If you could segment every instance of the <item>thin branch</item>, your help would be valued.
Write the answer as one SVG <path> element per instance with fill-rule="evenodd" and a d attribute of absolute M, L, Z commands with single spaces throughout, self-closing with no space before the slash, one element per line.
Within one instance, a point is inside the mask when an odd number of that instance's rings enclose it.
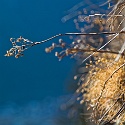
<path fill-rule="evenodd" d="M 118 54 L 119 54 L 119 52 L 113 51 L 100 50 L 95 50 L 97 49 L 91 50 L 87 49 L 89 50 L 80 49 L 76 49 L 72 48 L 69 50 L 72 52 L 92 52 L 105 53 Z M 124 53 L 120 53 L 123 55 L 124 55 Z"/>
<path fill-rule="evenodd" d="M 125 15 L 119 14 L 112 15 L 102 14 L 92 14 L 94 15 L 90 15 L 86 17 L 92 17 L 99 16 L 104 17 L 102 16 L 109 17 L 125 17 Z"/>
<path fill-rule="evenodd" d="M 125 33 L 125 31 L 121 30 L 121 32 L 106 32 L 92 33 L 70 33 L 58 34 L 47 39 L 39 42 L 35 42 L 31 45 L 33 46 L 39 44 L 41 44 L 56 38 L 62 36 L 73 35 L 77 35 L 75 36 L 80 35 L 105 35 L 116 34 Z"/>

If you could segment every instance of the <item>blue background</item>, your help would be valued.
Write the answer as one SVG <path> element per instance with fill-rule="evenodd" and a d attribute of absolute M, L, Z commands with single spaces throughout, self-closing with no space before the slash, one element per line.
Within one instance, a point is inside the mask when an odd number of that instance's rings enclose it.
<path fill-rule="evenodd" d="M 46 47 L 50 46 L 52 42 L 58 42 L 58 38 L 51 41 L 42 45 L 39 45 L 31 48 L 26 51 L 24 57 L 17 59 L 13 57 L 4 57 L 5 52 L 12 47 L 9 39 L 12 37 L 16 38 L 20 36 L 24 36 L 23 37 L 33 41 L 40 41 L 59 33 L 71 32 L 76 31 L 72 20 L 66 23 L 61 23 L 61 18 L 66 15 L 65 11 L 69 9 L 74 5 L 82 0 L 72 1 L 62 0 L 64 1 L 56 0 L 2 0 L 0 2 L 0 51 L 0 112 L 0 125 L 47 125 L 56 125 L 54 118 L 58 112 L 60 105 L 69 99 L 69 93 L 67 90 L 67 85 L 71 80 L 72 82 L 74 69 L 75 61 L 68 58 L 63 59 L 60 63 L 54 55 L 54 52 L 50 54 L 46 54 L 44 50 Z M 69 41 L 68 36 L 64 40 Z M 66 123 L 61 122 L 65 125 Z"/>
<path fill-rule="evenodd" d="M 65 13 L 62 13 L 66 10 L 71 7 L 79 1 L 77 1 L 71 4 L 71 2 L 54 0 L 49 2 L 44 0 L 29 0 L 25 1 L 21 0 L 1 0 L 0 9 L 1 9 L 0 13 L 1 17 L 0 23 L 0 27 L 1 32 L 0 33 L 1 41 L 0 50 L 1 48 L 0 55 L 1 56 L 0 63 L 1 74 L 0 89 L 0 102 L 13 101 L 17 101 L 17 102 L 33 100 L 40 100 L 46 96 L 50 96 L 50 95 L 55 97 L 63 94 L 65 90 L 64 89 L 66 79 L 69 79 L 70 74 L 74 65 L 73 60 L 65 59 L 60 62 L 58 60 L 54 55 L 54 52 L 50 54 L 46 54 L 44 50 L 46 47 L 50 46 L 52 42 L 58 42 L 58 38 L 51 41 L 47 43 L 33 47 L 27 50 L 24 54 L 25 54 L 23 58 L 16 59 L 12 57 L 8 58 L 3 56 L 7 50 L 11 48 L 11 42 L 8 40 L 12 37 L 16 38 L 20 36 L 24 36 L 23 37 L 33 41 L 40 41 L 59 33 L 70 32 L 74 30 L 73 23 L 68 23 L 62 24 L 61 19 Z"/>

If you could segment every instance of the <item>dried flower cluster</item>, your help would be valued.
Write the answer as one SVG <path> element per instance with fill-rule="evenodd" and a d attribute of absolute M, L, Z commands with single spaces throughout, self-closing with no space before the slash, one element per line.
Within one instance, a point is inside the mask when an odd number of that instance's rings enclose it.
<path fill-rule="evenodd" d="M 15 58 L 20 58 L 18 57 L 23 56 L 23 51 L 27 49 L 33 45 L 34 43 L 33 42 L 28 40 L 29 39 L 24 39 L 21 35 L 20 37 L 16 39 L 14 38 L 10 38 L 10 42 L 11 42 L 13 47 L 9 50 L 8 49 L 7 53 L 4 55 L 8 57 L 11 56 L 15 56 Z"/>

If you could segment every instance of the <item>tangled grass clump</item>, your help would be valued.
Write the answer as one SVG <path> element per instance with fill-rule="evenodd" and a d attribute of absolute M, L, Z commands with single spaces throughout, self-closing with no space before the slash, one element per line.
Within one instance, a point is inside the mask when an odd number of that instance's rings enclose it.
<path fill-rule="evenodd" d="M 124 94 L 125 92 L 125 70 L 124 65 L 125 62 L 124 57 L 121 57 L 116 63 L 112 64 L 112 60 L 114 60 L 115 59 L 117 55 L 107 54 L 103 53 L 102 56 L 102 58 L 100 58 L 97 60 L 96 60 L 94 66 L 92 63 L 94 62 L 91 62 L 88 68 L 90 68 L 88 75 L 87 73 L 87 78 L 84 84 L 82 84 L 82 87 L 76 91 L 81 91 L 83 92 L 82 103 L 85 102 L 86 102 L 88 109 L 92 111 L 91 117 L 96 123 L 101 124 L 104 122 L 107 124 L 111 122 L 117 122 L 119 119 L 121 124 L 124 123 L 125 115 L 125 102 Z"/>

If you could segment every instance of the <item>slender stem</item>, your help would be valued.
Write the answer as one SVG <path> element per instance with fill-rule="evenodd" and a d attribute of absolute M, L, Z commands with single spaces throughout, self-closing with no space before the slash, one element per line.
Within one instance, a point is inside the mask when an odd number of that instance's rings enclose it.
<path fill-rule="evenodd" d="M 113 51 L 100 50 L 95 50 L 97 49 L 91 50 L 87 49 L 89 50 L 80 49 L 76 49 L 72 48 L 70 49 L 72 53 L 72 51 L 81 52 L 95 52 L 102 53 L 106 53 L 119 54 L 119 52 Z M 123 55 L 124 55 L 124 53 L 120 53 Z"/>
<path fill-rule="evenodd" d="M 125 31 L 120 31 L 122 32 L 107 32 L 93 33 L 70 33 L 58 34 L 47 39 L 43 40 L 39 42 L 35 42 L 30 46 L 38 45 L 36 44 L 41 44 L 56 38 L 61 36 L 74 35 L 104 35 L 102 34 L 107 35 L 114 34 L 125 33 Z"/>
<path fill-rule="evenodd" d="M 102 14 L 92 14 L 94 15 L 90 15 L 87 17 L 92 17 L 99 16 L 104 17 L 102 16 L 109 17 L 125 17 L 125 15 L 120 14 L 122 15 L 119 14 L 113 15 Z"/>

